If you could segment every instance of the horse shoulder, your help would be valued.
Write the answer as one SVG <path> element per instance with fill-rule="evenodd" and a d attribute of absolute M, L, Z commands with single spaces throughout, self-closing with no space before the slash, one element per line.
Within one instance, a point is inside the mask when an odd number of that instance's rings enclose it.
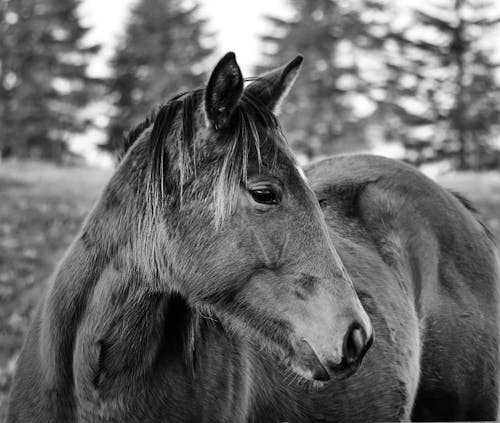
<path fill-rule="evenodd" d="M 17 370 L 13 381 L 9 399 L 6 423 L 49 421 L 51 416 L 50 407 L 47 403 L 40 398 L 43 391 L 43 365 L 39 351 L 39 344 L 41 320 L 41 308 L 40 303 L 35 312 L 19 357 L 17 361 Z"/>
<path fill-rule="evenodd" d="M 36 309 L 17 364 L 18 369 L 14 380 L 9 403 L 9 421 L 30 421 L 27 416 L 36 416 L 36 421 L 44 415 L 46 420 L 55 419 L 59 421 L 71 421 L 73 416 L 72 375 L 72 348 L 74 337 L 74 329 L 80 307 L 81 295 L 77 288 L 79 280 L 77 276 L 70 271 L 73 262 L 78 262 L 81 252 L 78 243 L 74 243 L 58 267 Z M 90 272 L 86 268 L 87 272 L 81 274 L 87 276 Z M 75 287 L 71 290 L 72 283 L 76 283 Z M 26 419 L 20 418 L 26 414 Z"/>
<path fill-rule="evenodd" d="M 164 309 L 167 301 L 164 293 L 152 292 L 140 285 L 140 276 L 129 269 L 122 268 L 114 259 L 103 271 L 87 301 L 75 338 L 73 365 L 76 395 L 78 399 L 81 415 L 95 420 L 120 417 L 124 419 L 134 403 L 128 396 L 132 394 L 140 394 L 140 384 L 153 367 L 163 340 Z M 128 386 L 127 391 L 120 388 L 124 386 Z"/>
<path fill-rule="evenodd" d="M 96 281 L 99 277 L 101 267 L 96 259 L 90 255 L 81 241 L 77 239 L 69 249 L 63 259 L 59 264 L 54 275 L 49 284 L 41 309 L 41 317 L 39 353 L 43 364 L 44 383 L 48 389 L 55 389 L 68 386 L 71 382 L 72 374 L 72 356 L 76 329 L 79 322 L 88 297 Z"/>

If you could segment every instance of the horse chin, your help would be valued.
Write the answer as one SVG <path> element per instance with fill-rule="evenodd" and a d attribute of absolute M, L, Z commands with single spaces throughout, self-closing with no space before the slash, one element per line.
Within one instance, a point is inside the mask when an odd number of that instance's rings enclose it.
<path fill-rule="evenodd" d="M 328 384 L 329 380 L 319 380 L 312 369 L 303 365 L 302 361 L 297 359 L 297 355 L 294 353 L 286 352 L 281 348 L 276 346 L 271 351 L 272 355 L 282 369 L 284 374 L 284 380 L 289 384 L 291 383 L 314 390 L 319 390 L 323 388 Z"/>
<path fill-rule="evenodd" d="M 343 362 L 327 370 L 318 357 L 310 344 L 305 340 L 286 342 L 281 343 L 274 340 L 265 342 L 261 338 L 253 341 L 263 350 L 266 350 L 280 366 L 284 370 L 286 383 L 296 383 L 300 386 L 315 390 L 321 389 L 328 385 L 330 381 L 346 379 L 356 373 L 360 366 L 360 362 L 351 364 L 347 364 Z"/>
<path fill-rule="evenodd" d="M 315 389 L 319 389 L 323 388 L 328 384 L 330 380 L 322 380 L 316 379 L 311 369 L 306 369 L 300 366 L 298 366 L 292 363 L 291 367 L 290 367 L 293 373 L 298 376 L 299 385 L 303 382 L 309 386 Z"/>
<path fill-rule="evenodd" d="M 343 360 L 338 365 L 332 366 L 327 369 L 323 364 L 312 347 L 307 341 L 303 340 L 299 344 L 289 362 L 289 364 L 294 373 L 298 375 L 303 379 L 312 382 L 315 387 L 322 387 L 326 385 L 332 380 L 343 380 L 348 378 L 355 374 L 359 369 L 361 365 L 361 361 L 354 363 L 347 363 Z"/>

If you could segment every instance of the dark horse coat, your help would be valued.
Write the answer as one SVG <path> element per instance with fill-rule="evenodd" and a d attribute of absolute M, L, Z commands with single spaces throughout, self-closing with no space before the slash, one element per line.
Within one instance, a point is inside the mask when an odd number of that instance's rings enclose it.
<path fill-rule="evenodd" d="M 302 61 L 301 57 L 245 85 L 234 55 L 230 52 L 217 64 L 205 88 L 176 96 L 131 132 L 126 155 L 60 265 L 35 314 L 19 359 L 9 403 L 7 423 L 134 422 L 314 422 L 393 421 L 414 419 L 496 419 L 498 400 L 498 265 L 493 244 L 467 202 L 452 195 L 410 167 L 391 160 L 367 156 L 336 157 L 308 167 L 306 180 L 300 175 L 273 113 L 295 80 Z"/>
<path fill-rule="evenodd" d="M 155 365 L 142 380 L 129 380 L 131 364 L 125 347 L 121 345 L 115 374 L 109 368 L 109 376 L 119 381 L 120 388 L 134 393 L 126 398 L 131 404 L 107 403 L 108 398 L 102 396 L 96 404 L 126 410 L 121 421 L 360 421 L 409 419 L 412 406 L 414 420 L 493 420 L 497 419 L 499 362 L 498 355 L 498 267 L 492 242 L 468 205 L 408 166 L 395 161 L 373 156 L 332 157 L 308 167 L 306 174 L 319 199 L 336 246 L 375 328 L 376 339 L 360 371 L 346 380 L 334 380 L 319 391 L 290 379 L 272 359 L 243 338 L 228 336 L 216 321 L 200 319 L 197 324 L 200 341 L 197 368 L 207 370 L 192 374 L 178 353 L 183 331 L 188 329 L 193 316 L 182 299 L 149 298 L 147 305 L 151 310 L 140 313 L 132 304 L 120 324 L 127 328 L 127 320 L 158 312 L 162 318 L 151 318 L 152 345 L 140 355 L 134 354 L 134 366 L 140 367 L 154 361 Z M 21 356 L 11 401 L 9 422 L 74 421 L 79 387 L 73 385 L 57 402 L 65 419 L 51 421 L 49 407 L 42 399 L 43 367 L 39 361 L 41 314 L 38 310 Z M 181 319 L 186 328 L 169 328 L 170 318 Z M 86 421 L 99 421 L 97 412 Z M 80 354 L 75 347 L 74 360 Z"/>
<path fill-rule="evenodd" d="M 499 274 L 498 259 L 491 235 L 478 219 L 476 212 L 464 198 L 446 191 L 414 169 L 396 161 L 374 156 L 341 156 L 325 160 L 309 167 L 307 174 L 323 208 L 335 245 L 346 243 L 346 248 L 338 248 L 343 261 L 352 277 L 361 300 L 375 324 L 376 337 L 406 350 L 401 356 L 418 355 L 411 377 L 419 385 L 412 415 L 412 420 L 497 420 L 499 388 L 499 323 L 498 306 Z M 413 343 L 405 345 L 397 331 L 405 320 L 398 310 L 402 306 L 414 322 Z M 374 276 L 370 279 L 356 277 L 361 271 Z M 383 277 L 373 263 L 381 267 L 389 277 Z M 374 351 L 369 358 L 382 358 Z"/>

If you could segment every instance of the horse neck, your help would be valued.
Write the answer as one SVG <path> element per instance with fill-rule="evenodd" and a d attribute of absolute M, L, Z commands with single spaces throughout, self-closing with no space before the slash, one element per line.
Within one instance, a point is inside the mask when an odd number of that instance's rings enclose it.
<path fill-rule="evenodd" d="M 174 372 L 178 379 L 171 390 L 179 390 L 178 375 L 182 374 L 182 386 L 192 394 L 205 399 L 218 396 L 233 407 L 233 413 L 242 413 L 250 407 L 255 362 L 248 343 L 242 338 L 228 335 L 219 323 L 195 309 L 173 289 L 177 282 L 155 253 L 159 248 L 153 234 L 145 237 L 141 229 L 153 224 L 144 210 L 140 186 L 146 184 L 144 169 L 129 163 L 126 170 L 122 164 L 84 224 L 82 229 L 57 270 L 44 303 L 41 333 L 41 361 L 44 367 L 45 383 L 55 391 L 67 396 L 68 386 L 98 386 L 101 390 L 114 385 L 121 386 L 156 372 Z M 97 371 L 85 373 L 85 366 L 73 366 L 88 361 L 101 364 Z M 206 400 L 202 403 L 206 416 L 222 406 Z M 131 340 L 140 340 L 134 348 L 129 349 Z M 226 388 L 224 392 L 219 392 L 221 382 Z M 100 346 L 92 351 L 87 346 Z"/>
<path fill-rule="evenodd" d="M 82 351 L 82 357 L 76 357 L 76 363 L 90 360 L 85 350 L 85 345 L 98 343 L 102 348 L 98 355 L 92 358 L 93 363 L 99 363 L 99 371 L 90 378 L 76 374 L 75 379 L 87 386 L 91 384 L 104 392 L 113 392 L 130 383 L 135 383 L 137 392 L 156 390 L 151 396 L 166 398 L 176 398 L 196 405 L 200 415 L 218 416 L 222 413 L 233 416 L 240 416 L 234 421 L 244 421 L 252 402 L 252 364 L 248 350 L 248 343 L 238 337 L 230 337 L 218 322 L 202 316 L 178 294 L 172 292 L 152 293 L 148 290 L 128 288 L 120 291 L 119 298 L 110 291 L 113 274 L 108 274 L 106 283 L 101 284 L 106 293 L 94 291 L 100 301 L 89 311 L 82 324 L 84 335 L 76 342 L 83 344 L 82 348 L 77 347 L 74 351 Z M 120 306 L 111 308 L 112 302 L 108 300 L 113 297 Z M 126 286 L 133 286 L 135 281 L 129 281 Z"/>
<path fill-rule="evenodd" d="M 45 365 L 45 381 L 50 386 L 62 385 L 72 376 L 71 361 L 76 333 L 90 301 L 99 290 L 99 284 L 107 280 L 107 276 L 114 271 L 120 274 L 115 289 L 121 289 L 127 285 L 132 275 L 142 282 L 148 292 L 157 292 L 152 270 L 157 270 L 157 263 L 146 252 L 144 237 L 140 238 L 141 224 L 146 224 L 146 217 L 142 208 L 144 202 L 139 196 L 141 185 L 145 184 L 145 169 L 131 159 L 122 164 L 106 187 L 97 203 L 86 219 L 81 230 L 61 261 L 51 280 L 41 313 L 42 319 L 40 352 L 42 361 Z M 153 238 L 150 243 L 156 242 Z"/>

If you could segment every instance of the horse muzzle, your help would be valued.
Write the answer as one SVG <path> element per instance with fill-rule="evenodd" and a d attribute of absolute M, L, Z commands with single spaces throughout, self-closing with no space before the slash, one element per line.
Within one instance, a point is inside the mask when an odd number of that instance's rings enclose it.
<path fill-rule="evenodd" d="M 344 379 L 350 377 L 360 368 L 363 358 L 371 346 L 374 340 L 373 329 L 368 335 L 365 329 L 358 323 L 353 323 L 350 326 L 343 339 L 340 359 L 339 354 L 335 354 L 333 347 L 331 350 L 322 348 L 316 343 L 306 338 L 302 338 L 295 348 L 295 354 L 292 366 L 295 372 L 307 379 L 322 382 L 326 382 L 332 379 Z"/>

